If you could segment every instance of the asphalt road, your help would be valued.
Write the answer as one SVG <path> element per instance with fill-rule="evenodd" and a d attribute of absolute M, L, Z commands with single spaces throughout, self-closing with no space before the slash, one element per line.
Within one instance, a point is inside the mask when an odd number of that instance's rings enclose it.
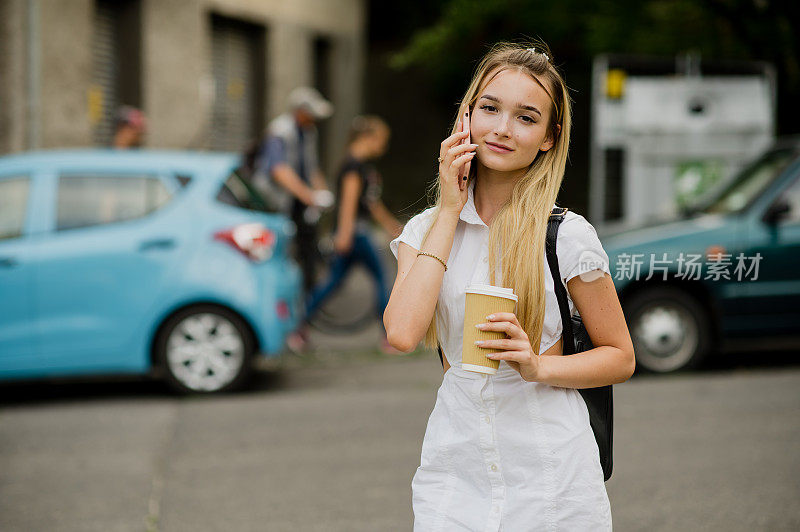
<path fill-rule="evenodd" d="M 139 381 L 18 384 L 0 387 L 0 531 L 249 531 L 356 531 L 411 530 L 410 481 L 419 459 L 421 442 L 441 375 L 437 356 L 429 351 L 399 357 L 346 347 L 347 340 L 316 338 L 326 348 L 307 358 L 287 357 L 281 370 L 261 373 L 254 387 L 246 393 L 209 398 L 175 397 L 157 383 Z M 665 377 L 640 375 L 616 387 L 615 472 L 607 484 L 616 531 L 753 530 L 800 530 L 800 353 L 738 355 L 692 374 Z"/>

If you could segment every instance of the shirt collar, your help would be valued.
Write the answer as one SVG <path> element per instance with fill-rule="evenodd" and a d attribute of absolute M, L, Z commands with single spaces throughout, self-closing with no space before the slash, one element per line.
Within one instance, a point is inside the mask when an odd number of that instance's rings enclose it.
<path fill-rule="evenodd" d="M 479 225 L 486 227 L 486 225 L 477 213 L 474 201 L 474 193 L 475 179 L 472 179 L 468 187 L 468 199 L 460 214 L 460 219 L 467 223 Z"/>

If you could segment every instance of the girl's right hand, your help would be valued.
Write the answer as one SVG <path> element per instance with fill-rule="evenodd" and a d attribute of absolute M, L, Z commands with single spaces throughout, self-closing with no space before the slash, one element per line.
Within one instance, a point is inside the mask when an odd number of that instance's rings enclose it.
<path fill-rule="evenodd" d="M 469 135 L 469 131 L 460 131 L 450 136 L 442 142 L 440 154 L 441 160 L 439 168 L 439 176 L 441 188 L 441 208 L 459 214 L 468 200 L 468 192 L 465 165 L 474 158 L 478 144 L 461 144 Z"/>

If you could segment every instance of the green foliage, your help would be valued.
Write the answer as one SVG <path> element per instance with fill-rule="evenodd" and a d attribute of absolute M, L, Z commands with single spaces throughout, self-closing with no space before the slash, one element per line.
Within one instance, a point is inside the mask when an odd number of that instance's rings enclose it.
<path fill-rule="evenodd" d="M 519 41 L 529 37 L 541 37 L 552 48 L 556 64 L 578 60 L 586 64 L 598 53 L 623 53 L 668 56 L 690 51 L 699 53 L 705 59 L 760 59 L 774 63 L 785 88 L 791 92 L 800 91 L 800 69 L 798 65 L 798 36 L 791 22 L 800 20 L 800 3 L 763 0 L 548 0 L 451 0 L 443 6 L 441 17 L 432 26 L 418 30 L 404 47 L 391 57 L 390 65 L 398 70 L 418 65 L 432 72 L 434 80 L 445 93 L 462 84 L 475 62 L 492 43 L 502 40 Z"/>

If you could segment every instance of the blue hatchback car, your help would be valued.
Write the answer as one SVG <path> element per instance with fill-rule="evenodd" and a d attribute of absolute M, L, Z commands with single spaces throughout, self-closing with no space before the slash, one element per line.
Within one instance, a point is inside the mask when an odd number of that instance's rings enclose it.
<path fill-rule="evenodd" d="M 161 375 L 179 391 L 214 392 L 232 389 L 244 383 L 256 356 L 275 357 L 282 352 L 286 335 L 297 325 L 301 308 L 301 272 L 288 253 L 295 227 L 285 216 L 268 211 L 261 197 L 234 172 L 240 160 L 236 154 L 154 151 L 70 150 L 19 154 L 0 158 L 0 379 L 119 373 Z"/>

